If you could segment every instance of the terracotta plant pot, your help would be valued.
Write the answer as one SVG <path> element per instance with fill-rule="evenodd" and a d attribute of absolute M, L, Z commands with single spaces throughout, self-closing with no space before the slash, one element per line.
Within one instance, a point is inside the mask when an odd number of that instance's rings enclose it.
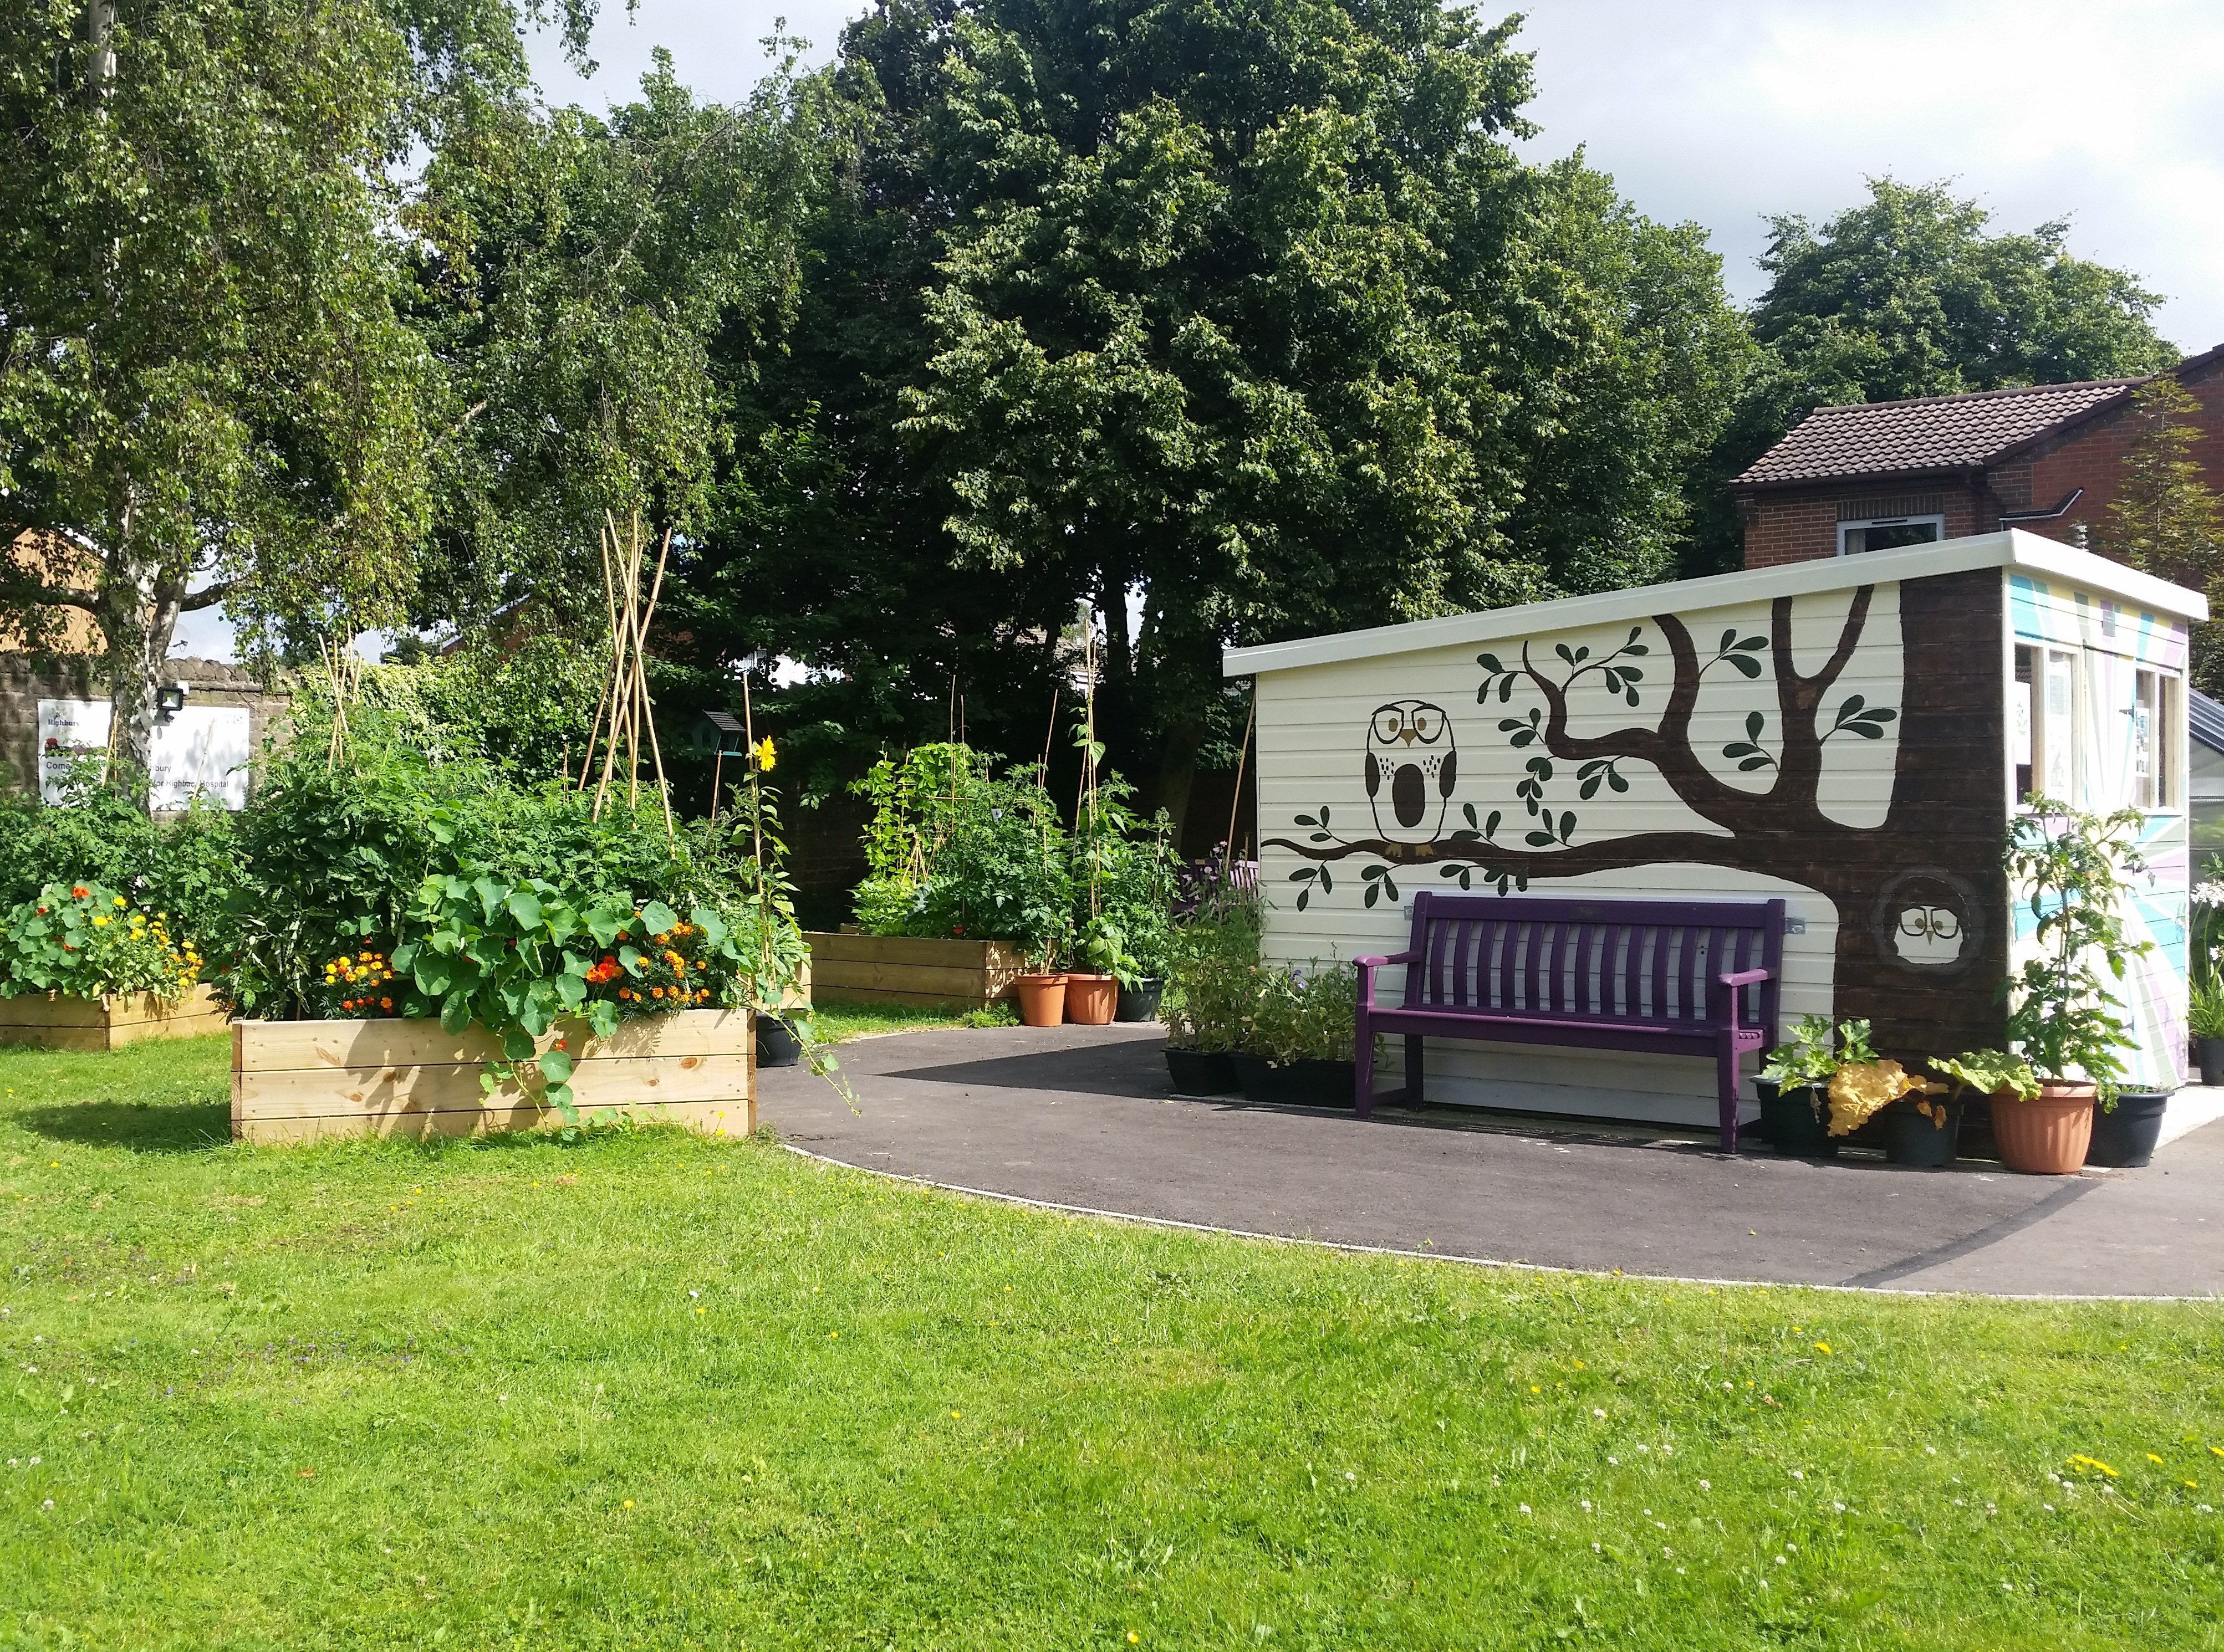
<path fill-rule="evenodd" d="M 1066 976 L 1065 1013 L 1068 1023 L 1090 1025 L 1105 1025 L 1112 1023 L 1118 1002 L 1119 987 L 1116 975 L 1076 974 Z"/>
<path fill-rule="evenodd" d="M 1063 974 L 1041 974 L 1019 975 L 1014 980 L 1022 1024 L 1030 1027 L 1055 1027 L 1062 1025 L 1065 1018 L 1068 978 Z"/>
<path fill-rule="evenodd" d="M 2097 1090 L 2091 1082 L 2057 1081 L 2044 1082 L 2039 1097 L 2029 1101 L 2019 1100 L 2011 1089 L 1996 1092 L 1990 1101 L 1993 1133 L 2004 1163 L 2012 1170 L 2025 1174 L 2075 1175 L 2083 1165 L 2090 1141 Z"/>

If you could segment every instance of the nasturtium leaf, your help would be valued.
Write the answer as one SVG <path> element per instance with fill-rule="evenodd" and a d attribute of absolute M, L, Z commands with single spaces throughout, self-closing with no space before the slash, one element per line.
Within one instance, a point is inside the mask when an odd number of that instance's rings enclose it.
<path fill-rule="evenodd" d="M 541 1073 L 553 1087 L 566 1084 L 573 1074 L 574 1062 L 572 1056 L 565 1050 L 552 1049 L 541 1054 L 538 1062 Z"/>
<path fill-rule="evenodd" d="M 588 1020 L 596 1037 L 606 1039 L 615 1036 L 618 1029 L 620 1019 L 618 1006 L 607 999 L 592 1001 L 588 1006 Z"/>
<path fill-rule="evenodd" d="M 679 921 L 678 914 L 668 905 L 659 900 L 651 900 L 641 908 L 642 921 L 651 936 L 663 934 L 674 927 Z"/>
<path fill-rule="evenodd" d="M 504 885 L 490 876 L 482 874 L 469 886 L 478 898 L 485 918 L 490 921 L 502 903 L 506 892 Z"/>
<path fill-rule="evenodd" d="M 470 1025 L 472 1018 L 471 1002 L 468 994 L 459 989 L 452 989 L 444 997 L 441 1006 L 440 1019 L 443 1029 L 452 1035 L 461 1034 Z"/>
<path fill-rule="evenodd" d="M 706 945 L 715 949 L 725 943 L 729 932 L 727 924 L 717 911 L 710 908 L 697 906 L 690 913 L 690 923 L 703 930 Z"/>
<path fill-rule="evenodd" d="M 509 892 L 504 902 L 509 911 L 521 926 L 528 929 L 538 927 L 542 923 L 543 912 L 540 898 L 529 890 L 519 889 Z"/>
<path fill-rule="evenodd" d="M 586 999 L 586 984 L 580 975 L 567 972 L 557 977 L 554 985 L 559 996 L 567 1009 L 576 1009 Z"/>
<path fill-rule="evenodd" d="M 406 942 L 395 947 L 390 956 L 390 962 L 395 972 L 405 976 L 412 974 L 420 949 L 415 942 Z"/>
<path fill-rule="evenodd" d="M 502 1041 L 503 1055 L 512 1062 L 530 1059 L 534 1054 L 534 1036 L 521 1027 L 512 1027 L 504 1033 Z"/>

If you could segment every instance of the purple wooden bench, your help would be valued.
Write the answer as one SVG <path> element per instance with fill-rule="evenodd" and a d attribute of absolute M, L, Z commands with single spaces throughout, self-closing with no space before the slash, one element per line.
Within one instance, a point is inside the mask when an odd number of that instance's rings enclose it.
<path fill-rule="evenodd" d="M 1393 956 L 1358 959 L 1355 1110 L 1366 1118 L 1377 1100 L 1418 1103 L 1422 1098 L 1425 1037 L 1450 1038 L 1713 1056 L 1717 1068 L 1722 1151 L 1737 1150 L 1739 1057 L 1776 1044 L 1785 902 L 1655 901 L 1422 893 L 1414 899 L 1410 949 Z M 1378 1098 L 1373 1087 L 1375 1034 L 1405 1036 L 1406 1083 L 1400 1091 Z M 1375 970 L 1400 962 L 1407 967 L 1404 1004 L 1393 1007 L 1375 1004 Z"/>

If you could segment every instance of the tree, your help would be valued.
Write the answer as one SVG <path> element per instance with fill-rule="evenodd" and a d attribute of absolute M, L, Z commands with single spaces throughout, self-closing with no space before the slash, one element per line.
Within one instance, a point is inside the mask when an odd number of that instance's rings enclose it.
<path fill-rule="evenodd" d="M 1693 233 L 1648 226 L 1577 163 L 1540 172 L 1513 155 L 1530 66 L 1499 28 L 1427 0 L 1294 9 L 1257 0 L 1225 9 L 999 0 L 940 6 L 894 0 L 845 35 L 837 84 L 874 118 L 856 173 L 822 222 L 803 338 L 761 432 L 785 490 L 804 459 L 828 478 L 792 516 L 773 589 L 842 590 L 862 564 L 874 591 L 934 591 L 964 616 L 916 653 L 974 685 L 1009 682 L 1032 722 L 1046 713 L 1065 616 L 1087 603 L 1105 640 L 1102 712 L 1118 765 L 1150 772 L 1176 812 L 1199 748 L 1239 733 L 1216 668 L 1221 645 L 1402 619 L 1660 576 L 1683 530 L 1683 476 L 1710 444 L 1727 390 L 1714 357 L 1741 349 L 1715 268 Z M 886 630 L 850 640 L 801 636 L 787 650 L 885 688 Z M 941 703 L 941 675 L 913 686 L 914 713 Z M 763 570 L 746 545 L 721 552 Z M 1032 748 L 1016 727 L 995 743 Z"/>
<path fill-rule="evenodd" d="M 1741 471 L 1816 407 L 2151 374 L 2175 363 L 2178 351 L 2155 331 L 2150 318 L 2161 300 L 2133 275 L 2067 254 L 2068 221 L 2045 224 L 2026 234 L 1992 234 L 1993 214 L 1943 182 L 1913 186 L 1880 177 L 1868 180 L 1869 199 L 1816 225 L 1799 214 L 1771 218 L 1769 247 L 1758 261 L 1772 282 L 1748 317 L 1760 350 L 1711 468 L 1722 482 Z M 1742 533 L 1726 492 L 1715 488 L 1693 573 L 1740 566 Z"/>
<path fill-rule="evenodd" d="M 9 187 L 0 195 L 0 505 L 11 528 L 44 531 L 46 554 L 0 565 L 0 596 L 49 622 L 58 606 L 89 613 L 103 631 L 121 756 L 143 771 L 155 720 L 155 691 L 179 614 L 223 602 L 253 648 L 395 619 L 407 599 L 425 510 L 424 352 L 396 315 L 398 167 L 418 142 L 459 133 L 526 85 L 519 22 L 547 10 L 504 0 L 35 0 L 0 20 L 0 119 Z M 576 50 L 593 10 L 587 0 L 563 0 L 565 36 Z"/>
<path fill-rule="evenodd" d="M 2202 432 L 2185 417 L 2200 412 L 2200 405 L 2177 378 L 2165 374 L 2134 391 L 2129 418 L 2136 432 L 2122 462 L 2121 476 L 2096 548 L 2120 562 L 2208 595 L 2213 607 L 2224 607 L 2224 495 L 2205 484 L 2202 465 L 2192 452 Z M 2224 688 L 2224 642 L 2215 621 L 2194 627 L 2192 675 L 2196 685 L 2213 695 Z"/>
<path fill-rule="evenodd" d="M 668 54 L 659 50 L 638 99 L 598 118 L 578 109 L 510 110 L 502 123 L 435 153 L 408 218 L 419 232 L 411 317 L 439 368 L 439 422 L 447 434 L 436 451 L 434 524 L 424 615 L 467 622 L 503 603 L 534 596 L 562 618 L 599 617 L 601 596 L 593 547 L 606 514 L 622 520 L 634 511 L 678 532 L 680 569 L 712 517 L 719 463 L 731 451 L 734 393 L 790 321 L 799 272 L 794 224 L 824 192 L 831 144 L 819 79 L 796 76 L 793 54 L 740 108 L 697 103 L 675 78 Z"/>

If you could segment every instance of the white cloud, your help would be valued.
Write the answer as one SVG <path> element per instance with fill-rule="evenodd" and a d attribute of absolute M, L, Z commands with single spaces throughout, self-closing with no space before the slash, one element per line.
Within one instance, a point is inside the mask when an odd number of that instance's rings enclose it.
<path fill-rule="evenodd" d="M 1580 144 L 1649 215 L 1709 227 L 1734 291 L 1750 299 L 1761 284 L 1750 260 L 1764 243 L 1763 214 L 1792 211 L 1820 218 L 1860 199 L 1864 175 L 1890 173 L 1911 183 L 1950 177 L 2013 230 L 2068 216 L 2076 254 L 2135 271 L 2170 300 L 2159 318 L 2163 331 L 2192 350 L 2224 342 L 2224 9 L 2210 0 L 1538 0 L 1520 39 L 1536 54 L 1539 95 L 1531 114 L 1545 129 L 1532 152 L 1560 154 Z"/>

